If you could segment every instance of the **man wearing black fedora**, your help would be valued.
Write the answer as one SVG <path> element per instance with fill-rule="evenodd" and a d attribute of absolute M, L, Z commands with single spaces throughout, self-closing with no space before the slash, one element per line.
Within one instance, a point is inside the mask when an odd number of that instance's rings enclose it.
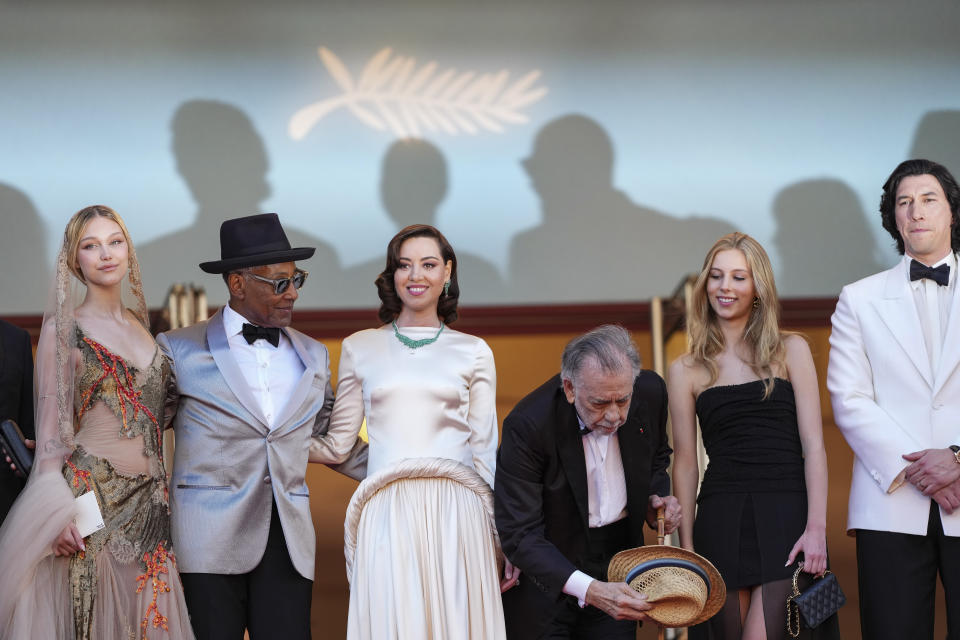
<path fill-rule="evenodd" d="M 199 639 L 241 640 L 248 629 L 251 638 L 309 638 L 315 539 L 305 476 L 312 439 L 326 432 L 333 399 L 327 350 L 322 344 L 290 327 L 294 304 L 308 275 L 295 264 L 312 256 L 314 248 L 291 248 L 276 213 L 226 220 L 220 228 L 221 259 L 200 264 L 205 272 L 222 274 L 229 291 L 229 303 L 206 321 L 157 336 L 160 347 L 172 364 L 169 410 L 175 412 L 176 445 L 171 485 L 172 537 L 194 631 Z M 365 474 L 366 446 L 358 442 L 350 458 L 336 469 L 359 480 Z"/>

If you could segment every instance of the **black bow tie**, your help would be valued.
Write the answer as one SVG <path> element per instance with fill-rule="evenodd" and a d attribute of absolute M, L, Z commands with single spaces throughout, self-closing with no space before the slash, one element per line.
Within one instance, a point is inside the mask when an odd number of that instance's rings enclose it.
<path fill-rule="evenodd" d="M 948 286 L 950 267 L 948 264 L 942 264 L 934 268 L 925 265 L 915 260 L 911 260 L 910 267 L 910 280 L 914 281 L 922 279 L 929 279 L 935 282 L 940 286 Z"/>
<path fill-rule="evenodd" d="M 279 346 L 280 329 L 276 327 L 262 327 L 254 325 L 245 322 L 242 327 L 242 334 L 248 344 L 252 344 L 259 339 L 264 339 L 275 347 Z"/>
<path fill-rule="evenodd" d="M 578 421 L 579 429 L 579 434 L 580 436 L 584 436 L 590 434 L 592 431 L 592 429 L 583 424 Z"/>

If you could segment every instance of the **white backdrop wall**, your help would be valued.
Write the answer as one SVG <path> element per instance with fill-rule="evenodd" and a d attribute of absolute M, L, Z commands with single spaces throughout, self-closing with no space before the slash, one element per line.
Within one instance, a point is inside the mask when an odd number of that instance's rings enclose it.
<path fill-rule="evenodd" d="M 960 172 L 960 5 L 952 1 L 797 2 L 778 0 L 572 2 L 248 2 L 27 2 L 2 0 L 0 12 L 0 314 L 39 312 L 63 226 L 70 215 L 85 204 L 106 203 L 124 215 L 141 256 L 151 306 L 160 305 L 170 282 L 192 281 L 206 286 L 214 303 L 225 300 L 221 280 L 201 273 L 196 263 L 218 257 L 218 226 L 223 219 L 263 211 L 278 211 L 296 245 L 318 246 L 301 307 L 375 307 L 374 286 L 388 238 L 409 221 L 434 222 L 448 235 L 460 257 L 464 304 L 490 304 L 635 300 L 669 292 L 684 272 L 696 270 L 707 248 L 719 234 L 738 228 L 757 237 L 770 251 L 782 296 L 832 296 L 847 282 L 890 264 L 897 257 L 876 213 L 881 184 L 899 160 L 926 155 Z M 328 111 L 291 135 L 295 113 L 319 102 Z M 386 46 L 379 73 L 362 73 Z M 467 71 L 475 73 L 459 92 L 453 84 Z M 431 100 L 424 93 L 434 80 L 438 89 Z"/>

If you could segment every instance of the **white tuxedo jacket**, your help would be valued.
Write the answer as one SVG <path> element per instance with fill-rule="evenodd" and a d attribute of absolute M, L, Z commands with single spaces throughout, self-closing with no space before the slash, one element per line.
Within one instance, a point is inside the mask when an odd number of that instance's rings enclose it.
<path fill-rule="evenodd" d="M 832 400 L 835 421 L 856 455 L 849 501 L 848 529 L 865 529 L 926 535 L 930 500 L 911 484 L 907 482 L 889 494 L 889 487 L 908 464 L 901 455 L 928 448 L 943 448 L 960 443 L 960 290 L 954 293 L 938 371 L 932 373 L 905 260 L 894 267 L 849 285 L 842 290 L 832 322 L 827 384 Z M 947 536 L 960 536 L 960 510 L 948 515 L 941 510 L 943 529 Z"/>
<path fill-rule="evenodd" d="M 285 407 L 281 408 L 275 428 L 271 430 L 229 349 L 221 310 L 204 322 L 159 335 L 156 341 L 171 362 L 172 374 L 167 411 L 177 410 L 174 420 L 176 443 L 170 493 L 172 536 L 180 572 L 190 573 L 238 574 L 252 571 L 260 561 L 266 548 L 273 503 L 275 499 L 292 564 L 303 577 L 314 579 L 315 534 L 309 504 L 309 490 L 305 480 L 309 452 L 315 437 L 326 433 L 333 402 L 327 347 L 294 329 L 283 329 L 306 368 Z M 359 442 L 346 462 L 334 468 L 358 480 L 364 477 L 367 447 Z"/>

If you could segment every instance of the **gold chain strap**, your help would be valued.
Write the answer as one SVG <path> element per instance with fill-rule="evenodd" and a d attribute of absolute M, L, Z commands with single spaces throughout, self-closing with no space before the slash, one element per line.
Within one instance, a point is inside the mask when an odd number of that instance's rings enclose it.
<path fill-rule="evenodd" d="M 792 601 L 801 594 L 798 587 L 798 579 L 803 567 L 803 562 L 801 561 L 793 575 L 792 582 L 793 593 L 786 600 L 787 614 L 786 627 L 789 634 L 794 638 L 798 638 L 800 633 L 800 615 L 798 606 Z M 821 578 L 832 572 L 826 569 L 823 574 L 816 578 Z M 795 620 L 795 631 L 794 625 L 790 625 L 792 620 Z"/>
<path fill-rule="evenodd" d="M 787 612 L 786 627 L 789 634 L 794 638 L 799 637 L 800 629 L 799 609 L 793 601 L 795 597 L 799 596 L 800 592 L 798 588 L 798 578 L 803 566 L 801 561 L 793 575 L 792 582 L 793 593 L 788 597 L 786 602 Z M 795 628 L 791 623 L 795 619 Z"/>

